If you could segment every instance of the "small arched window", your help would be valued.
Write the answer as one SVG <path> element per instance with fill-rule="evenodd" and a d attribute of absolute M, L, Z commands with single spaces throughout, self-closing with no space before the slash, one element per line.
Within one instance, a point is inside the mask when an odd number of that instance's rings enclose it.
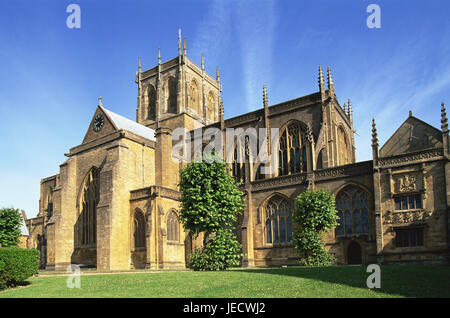
<path fill-rule="evenodd" d="M 166 100 L 167 112 L 170 113 L 176 113 L 177 111 L 177 83 L 175 77 L 170 76 L 166 83 Z"/>
<path fill-rule="evenodd" d="M 156 116 L 156 90 L 154 86 L 152 85 L 150 85 L 148 89 L 148 119 L 153 120 L 155 120 Z"/>
<path fill-rule="evenodd" d="M 47 205 L 45 209 L 46 214 L 48 219 L 50 219 L 52 217 L 53 213 L 53 202 L 52 193 L 53 189 L 51 187 L 47 196 Z"/>
<path fill-rule="evenodd" d="M 199 96 L 199 91 L 198 86 L 195 80 L 192 80 L 190 84 L 190 88 L 189 92 L 190 94 L 189 107 L 200 115 L 202 115 L 202 113 L 200 109 Z"/>
<path fill-rule="evenodd" d="M 292 204 L 281 196 L 276 196 L 271 199 L 267 203 L 264 208 L 265 218 L 265 240 L 267 244 L 278 244 L 291 242 L 292 238 L 292 214 L 293 208 Z"/>
<path fill-rule="evenodd" d="M 348 236 L 367 235 L 369 231 L 368 208 L 368 200 L 366 192 L 355 186 L 348 186 L 339 192 L 336 197 L 336 209 L 338 212 L 338 226 L 336 229 L 336 236 Z"/>
<path fill-rule="evenodd" d="M 324 147 L 319 153 L 318 155 L 316 167 L 317 171 L 318 169 L 322 169 L 326 167 L 324 163 L 326 156 L 326 152 L 325 154 L 326 149 Z"/>
<path fill-rule="evenodd" d="M 303 172 L 307 170 L 307 157 L 306 144 L 303 131 L 298 123 L 292 123 L 280 131 L 279 148 L 279 168 L 278 175 L 285 175 Z"/>
<path fill-rule="evenodd" d="M 145 219 L 143 214 L 139 211 L 138 210 L 135 214 L 134 219 L 134 247 L 137 248 L 144 248 L 146 247 L 145 236 Z"/>
<path fill-rule="evenodd" d="M 215 103 L 213 94 L 210 92 L 209 91 L 208 98 L 208 112 L 207 117 L 214 121 L 215 121 Z"/>
<path fill-rule="evenodd" d="M 170 212 L 167 218 L 167 240 L 170 241 L 174 241 L 178 242 L 179 240 L 179 225 L 177 215 L 174 211 L 170 211 Z"/>
<path fill-rule="evenodd" d="M 350 151 L 348 141 L 348 139 L 344 130 L 342 126 L 339 126 L 338 131 L 338 153 L 339 165 L 344 165 L 350 163 Z"/>

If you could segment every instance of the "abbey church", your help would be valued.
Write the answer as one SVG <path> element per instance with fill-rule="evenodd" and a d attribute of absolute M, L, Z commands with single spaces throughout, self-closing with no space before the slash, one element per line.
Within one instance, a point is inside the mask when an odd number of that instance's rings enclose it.
<path fill-rule="evenodd" d="M 367 129 L 372 129 L 372 150 L 373 160 L 357 162 L 355 156 L 353 113 L 351 101 L 341 104 L 338 99 L 329 67 L 324 81 L 323 69 L 319 67 L 318 90 L 308 95 L 270 106 L 267 90 L 264 86 L 261 107 L 255 111 L 225 120 L 221 95 L 222 87 L 218 69 L 214 77 L 206 73 L 202 56 L 202 65 L 198 66 L 187 57 L 186 42 L 183 47 L 178 37 L 178 56 L 163 63 L 159 54 L 157 66 L 142 71 L 140 60 L 136 80 L 138 90 L 135 122 L 109 110 L 100 99 L 87 127 L 84 139 L 66 153 L 67 160 L 60 165 L 58 174 L 41 180 L 38 216 L 25 220 L 29 233 L 27 247 L 41 249 L 41 268 L 52 270 L 64 270 L 71 264 L 106 270 L 122 270 L 140 268 L 184 268 L 191 252 L 199 243 L 186 233 L 178 220 L 180 193 L 178 187 L 180 169 L 186 162 L 172 158 L 172 131 L 181 127 L 190 131 L 216 128 L 224 133 L 227 128 L 279 129 L 279 137 L 267 151 L 279 158 L 277 168 L 269 175 L 260 173 L 260 163 L 251 161 L 245 143 L 230 150 L 245 157 L 229 164 L 234 177 L 240 182 L 246 206 L 236 225 L 237 235 L 243 249 L 242 266 L 274 266 L 298 264 L 298 256 L 292 245 L 292 219 L 294 199 L 307 189 L 325 189 L 334 195 L 340 224 L 323 236 L 326 247 L 335 257 L 338 264 L 399 263 L 434 264 L 448 264 L 450 259 L 450 180 L 448 123 L 444 103 L 440 108 L 429 105 L 442 120 L 440 130 L 413 116 L 412 112 L 405 114 L 405 121 L 380 148 L 375 121 L 367 119 Z"/>

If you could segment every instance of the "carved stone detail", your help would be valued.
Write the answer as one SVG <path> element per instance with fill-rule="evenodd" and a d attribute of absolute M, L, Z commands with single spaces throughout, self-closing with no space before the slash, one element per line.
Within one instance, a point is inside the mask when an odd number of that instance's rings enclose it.
<path fill-rule="evenodd" d="M 353 176 L 364 174 L 370 174 L 373 172 L 372 161 L 367 162 L 359 163 L 342 167 L 338 167 L 328 168 L 320 170 L 314 172 L 315 179 L 318 180 L 325 179 L 342 177 Z"/>
<path fill-rule="evenodd" d="M 404 176 L 398 179 L 399 183 L 398 187 L 400 192 L 411 192 L 416 190 L 416 177 L 408 175 L 404 175 Z"/>
<path fill-rule="evenodd" d="M 441 214 L 432 211 L 426 210 L 418 210 L 414 211 L 395 212 L 389 211 L 383 216 L 384 224 L 399 224 L 408 223 L 423 222 L 428 220 L 432 217 L 438 218 Z"/>
<path fill-rule="evenodd" d="M 413 154 L 409 154 L 392 157 L 386 158 L 380 158 L 378 162 L 379 166 L 387 166 L 407 163 L 419 161 L 429 159 L 442 157 L 443 153 L 442 149 L 431 149 L 433 150 L 428 150 Z"/>
<path fill-rule="evenodd" d="M 306 181 L 306 174 L 304 173 L 302 174 L 297 174 L 288 176 L 284 176 L 258 181 L 253 182 L 252 185 L 253 191 L 260 191 L 275 188 L 284 186 L 297 185 Z"/>

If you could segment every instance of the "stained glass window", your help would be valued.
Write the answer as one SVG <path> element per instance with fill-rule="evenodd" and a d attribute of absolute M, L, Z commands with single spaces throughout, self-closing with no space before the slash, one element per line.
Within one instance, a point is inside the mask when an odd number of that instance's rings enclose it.
<path fill-rule="evenodd" d="M 171 211 L 168 216 L 167 219 L 167 240 L 172 241 L 178 241 L 179 239 L 178 223 L 178 219 L 176 213 L 173 211 Z"/>
<path fill-rule="evenodd" d="M 303 172 L 307 170 L 307 155 L 306 146 L 304 142 L 304 135 L 299 124 L 293 123 L 282 130 L 279 141 L 279 152 L 278 156 L 279 164 L 279 168 L 278 175 L 286 175 L 296 173 Z"/>
<path fill-rule="evenodd" d="M 369 230 L 368 209 L 368 201 L 366 192 L 354 186 L 348 186 L 337 194 L 336 199 L 336 209 L 338 212 L 338 225 L 336 229 L 336 236 L 351 236 L 355 235 L 368 234 Z"/>
<path fill-rule="evenodd" d="M 292 238 L 292 211 L 293 207 L 287 200 L 279 196 L 275 196 L 266 204 L 265 209 L 265 218 L 266 216 L 265 227 L 266 243 L 271 244 L 277 244 L 291 242 Z"/>
<path fill-rule="evenodd" d="M 397 196 L 394 198 L 395 204 L 395 210 L 405 210 L 422 209 L 422 198 L 420 194 L 416 194 L 412 195 L 409 195 Z"/>

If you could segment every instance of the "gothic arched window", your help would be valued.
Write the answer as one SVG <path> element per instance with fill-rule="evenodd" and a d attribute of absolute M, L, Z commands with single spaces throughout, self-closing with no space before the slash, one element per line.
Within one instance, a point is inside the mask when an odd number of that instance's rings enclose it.
<path fill-rule="evenodd" d="M 190 94 L 189 107 L 200 115 L 202 115 L 202 112 L 200 111 L 199 94 L 198 86 L 195 80 L 192 80 L 190 84 L 190 88 L 189 92 Z"/>
<path fill-rule="evenodd" d="M 369 223 L 368 198 L 366 192 L 355 186 L 348 186 L 339 192 L 336 197 L 336 209 L 338 212 L 338 225 L 336 229 L 336 236 L 347 236 L 366 235 L 369 231 Z"/>
<path fill-rule="evenodd" d="M 236 182 L 240 182 L 245 183 L 245 155 L 243 147 L 239 147 L 237 142 L 234 149 L 234 153 L 232 165 L 232 173 L 236 181 Z"/>
<path fill-rule="evenodd" d="M 84 182 L 81 195 L 81 203 L 80 205 L 81 209 L 82 231 L 81 243 L 84 245 L 90 245 L 96 243 L 96 208 L 99 201 L 99 170 L 95 167 L 91 169 Z"/>
<path fill-rule="evenodd" d="M 318 155 L 316 167 L 317 170 L 325 168 L 325 166 L 324 161 L 326 157 L 326 152 L 325 154 L 326 149 L 324 147 L 319 153 Z"/>
<path fill-rule="evenodd" d="M 175 212 L 171 210 L 167 218 L 167 240 L 170 241 L 174 241 L 178 242 L 179 240 L 179 233 L 178 229 L 179 225 L 177 216 Z"/>
<path fill-rule="evenodd" d="M 154 86 L 152 85 L 150 85 L 148 89 L 148 119 L 153 120 L 155 120 L 156 116 L 156 90 Z"/>
<path fill-rule="evenodd" d="M 145 219 L 143 213 L 139 211 L 138 210 L 135 214 L 134 219 L 134 247 L 137 248 L 144 248 L 146 247 L 145 236 Z"/>
<path fill-rule="evenodd" d="M 215 103 L 213 94 L 210 92 L 208 95 L 208 113 L 207 117 L 214 121 L 215 121 Z"/>
<path fill-rule="evenodd" d="M 170 76 L 166 83 L 166 98 L 167 112 L 170 113 L 176 113 L 177 111 L 177 83 L 175 77 Z"/>
<path fill-rule="evenodd" d="M 52 190 L 50 187 L 47 197 L 47 205 L 45 211 L 47 215 L 47 218 L 50 219 L 52 217 L 53 213 L 53 205 Z"/>
<path fill-rule="evenodd" d="M 276 196 L 271 199 L 267 203 L 264 208 L 265 220 L 265 240 L 267 244 L 278 244 L 291 242 L 292 238 L 292 215 L 293 207 L 291 203 L 285 199 L 279 196 Z"/>
<path fill-rule="evenodd" d="M 339 126 L 338 131 L 338 153 L 339 165 L 344 165 L 350 163 L 350 159 L 349 154 L 350 152 L 346 134 L 342 126 Z"/>
<path fill-rule="evenodd" d="M 280 131 L 279 148 L 279 168 L 278 175 L 285 175 L 307 171 L 307 155 L 305 138 L 303 133 L 299 124 L 294 123 L 289 125 Z"/>

